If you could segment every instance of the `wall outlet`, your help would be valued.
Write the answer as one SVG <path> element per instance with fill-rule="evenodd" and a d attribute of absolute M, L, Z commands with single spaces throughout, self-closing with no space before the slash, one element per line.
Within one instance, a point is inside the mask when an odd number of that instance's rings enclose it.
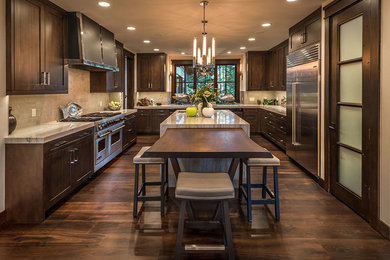
<path fill-rule="evenodd" d="M 31 113 L 32 117 L 36 117 L 36 110 L 34 107 L 32 110 L 32 115 Z"/>
<path fill-rule="evenodd" d="M 250 102 L 254 102 L 255 100 L 255 98 L 254 97 L 250 97 L 249 100 Z"/>
<path fill-rule="evenodd" d="M 101 100 L 99 103 L 100 107 L 104 106 L 103 105 L 103 102 Z"/>

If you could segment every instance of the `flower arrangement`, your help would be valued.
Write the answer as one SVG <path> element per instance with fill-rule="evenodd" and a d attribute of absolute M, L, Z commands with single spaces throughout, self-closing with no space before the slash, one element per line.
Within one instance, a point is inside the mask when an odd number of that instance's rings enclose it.
<path fill-rule="evenodd" d="M 190 101 L 192 105 L 202 103 L 203 107 L 203 108 L 207 107 L 209 103 L 217 100 L 217 92 L 212 90 L 210 85 L 206 85 L 197 90 L 197 91 L 195 94 L 191 95 L 190 100 Z"/>

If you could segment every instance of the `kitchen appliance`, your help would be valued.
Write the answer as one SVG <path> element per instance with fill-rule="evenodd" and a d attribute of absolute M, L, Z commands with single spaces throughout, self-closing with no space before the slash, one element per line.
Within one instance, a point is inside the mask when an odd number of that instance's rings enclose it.
<path fill-rule="evenodd" d="M 318 152 L 319 142 L 318 138 L 319 124 L 319 96 L 320 74 L 320 44 L 316 44 L 292 53 L 287 57 L 287 80 L 286 84 L 287 98 L 287 144 L 286 151 L 288 156 L 307 170 L 314 175 L 318 177 Z"/>
<path fill-rule="evenodd" d="M 95 172 L 101 168 L 115 157 L 122 152 L 123 130 L 124 126 L 124 119 L 125 115 L 120 112 L 97 112 L 76 117 L 70 117 L 60 120 L 62 122 L 94 122 L 95 124 L 94 139 L 95 137 L 94 148 L 95 161 L 94 170 Z"/>

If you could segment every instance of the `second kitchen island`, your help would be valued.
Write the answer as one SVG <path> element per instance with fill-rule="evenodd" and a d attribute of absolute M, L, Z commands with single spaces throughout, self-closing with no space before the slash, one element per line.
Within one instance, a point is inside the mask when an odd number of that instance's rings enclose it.
<path fill-rule="evenodd" d="M 201 117 L 188 117 L 184 110 L 178 110 L 171 115 L 160 124 L 160 137 L 163 136 L 168 128 L 181 128 L 185 129 L 192 128 L 219 128 L 223 129 L 230 128 L 241 128 L 249 138 L 250 132 L 250 124 L 232 112 L 227 110 L 216 110 L 214 114 L 211 118 Z M 205 159 L 197 158 L 185 159 L 187 158 L 178 159 L 179 164 L 182 171 L 201 172 L 228 172 L 231 160 L 232 159 L 214 158 L 209 158 Z M 169 186 L 175 186 L 175 177 L 171 166 L 169 163 Z"/>

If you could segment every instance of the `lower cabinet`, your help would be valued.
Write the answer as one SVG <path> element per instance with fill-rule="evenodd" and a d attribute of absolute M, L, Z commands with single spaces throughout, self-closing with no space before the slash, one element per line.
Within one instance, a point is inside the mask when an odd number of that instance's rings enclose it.
<path fill-rule="evenodd" d="M 121 150 L 124 150 L 136 143 L 136 132 L 137 134 L 136 125 L 136 114 L 134 113 L 135 114 L 127 115 L 125 118 L 125 126 L 123 130 L 123 149 Z"/>
<path fill-rule="evenodd" d="M 274 143 L 281 148 L 281 149 L 286 150 L 286 138 L 287 132 L 286 134 L 287 121 L 286 116 L 281 115 L 279 114 L 264 110 L 261 110 L 260 116 L 261 126 L 261 133 Z"/>
<path fill-rule="evenodd" d="M 45 218 L 46 212 L 58 202 L 82 184 L 93 173 L 94 153 L 93 128 L 92 128 L 43 144 L 7 144 L 6 147 L 6 191 L 7 221 L 14 223 L 41 223 Z"/>
<path fill-rule="evenodd" d="M 159 134 L 160 132 L 160 125 L 170 114 L 170 110 L 168 109 L 138 109 L 137 114 L 137 133 L 144 134 Z"/>
<path fill-rule="evenodd" d="M 255 108 L 247 108 L 243 110 L 243 119 L 249 123 L 250 125 L 250 132 L 253 133 L 259 133 L 260 131 L 260 126 L 261 124 L 259 118 L 259 109 Z"/>

